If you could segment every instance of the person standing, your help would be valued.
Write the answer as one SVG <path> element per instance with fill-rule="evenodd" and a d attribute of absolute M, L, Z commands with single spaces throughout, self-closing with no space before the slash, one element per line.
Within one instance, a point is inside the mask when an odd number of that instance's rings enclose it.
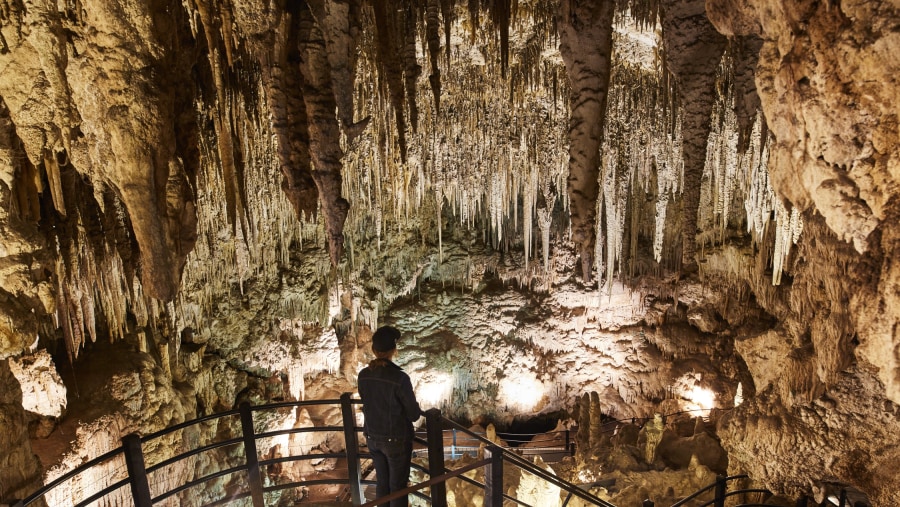
<path fill-rule="evenodd" d="M 372 338 L 372 348 L 375 358 L 358 375 L 358 391 L 363 404 L 364 424 L 364 433 L 374 463 L 376 475 L 376 493 L 379 498 L 407 487 L 410 469 L 413 441 L 413 424 L 423 413 L 416 399 L 409 376 L 392 361 L 397 352 L 396 342 L 400 337 L 400 330 L 390 326 L 383 326 L 376 330 Z M 408 507 L 408 496 L 381 505 L 393 507 Z"/>

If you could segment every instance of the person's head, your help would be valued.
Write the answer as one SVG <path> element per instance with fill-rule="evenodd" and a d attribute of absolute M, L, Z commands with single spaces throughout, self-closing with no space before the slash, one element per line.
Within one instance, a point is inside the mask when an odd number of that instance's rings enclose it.
<path fill-rule="evenodd" d="M 400 338 L 401 334 L 399 330 L 391 326 L 382 326 L 376 330 L 372 337 L 372 349 L 375 356 L 381 359 L 387 359 L 393 356 L 396 349 L 396 341 Z"/>

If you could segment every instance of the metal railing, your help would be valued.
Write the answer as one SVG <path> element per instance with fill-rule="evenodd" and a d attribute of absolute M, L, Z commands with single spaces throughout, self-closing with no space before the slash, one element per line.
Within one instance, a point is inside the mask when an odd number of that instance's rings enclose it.
<path fill-rule="evenodd" d="M 70 503 L 75 507 L 83 507 L 114 495 L 132 501 L 135 507 L 149 507 L 209 482 L 231 476 L 240 476 L 232 485 L 242 485 L 243 489 L 206 504 L 218 505 L 249 497 L 254 507 L 264 507 L 267 495 L 281 490 L 328 484 L 345 486 L 352 506 L 373 505 L 386 499 L 366 503 L 362 487 L 375 482 L 362 479 L 362 459 L 371 456 L 359 450 L 359 434 L 363 429 L 356 424 L 356 406 L 362 403 L 346 393 L 338 400 L 287 402 L 255 406 L 244 403 L 239 408 L 185 422 L 145 436 L 130 434 L 122 438 L 122 446 L 91 460 L 53 480 L 27 498 L 12 503 L 13 507 L 32 507 L 69 481 L 81 482 L 80 474 L 115 464 L 108 480 Z M 503 466 L 514 466 L 534 475 L 591 504 L 606 507 L 613 506 L 544 470 L 509 449 L 504 449 L 487 439 L 441 416 L 439 409 L 426 411 L 426 439 L 416 438 L 417 442 L 426 446 L 428 467 L 418 467 L 430 478 L 393 496 L 413 494 L 427 500 L 432 506 L 447 507 L 446 480 L 456 478 L 484 490 L 485 506 L 500 507 L 506 499 L 527 507 L 524 503 L 503 493 Z M 313 426 L 256 432 L 254 415 L 262 412 L 315 405 L 340 406 L 343 424 L 339 426 Z M 334 432 L 343 434 L 344 452 L 261 457 L 257 448 L 258 441 L 308 432 Z M 346 477 L 275 483 L 262 470 L 284 463 L 324 458 L 346 459 Z M 230 455 L 220 470 L 206 472 L 160 492 L 160 482 L 152 484 L 149 478 L 173 466 L 189 466 L 192 458 L 215 451 Z M 162 447 L 164 437 L 183 440 L 184 434 L 200 425 L 217 423 L 221 420 L 235 417 L 221 439 L 199 445 L 177 455 L 158 457 L 159 452 L 146 452 Z M 445 465 L 445 429 L 452 435 L 463 434 L 467 440 L 484 447 L 486 458 L 451 471 Z M 464 472 L 484 467 L 484 483 L 465 476 Z M 565 447 L 551 449 L 562 452 L 569 448 L 567 440 Z M 236 451 L 242 447 L 241 459 L 235 459 Z"/>
<path fill-rule="evenodd" d="M 567 494 L 564 506 L 575 496 L 593 505 L 604 507 L 616 507 L 611 504 L 537 466 L 517 453 L 499 446 L 495 443 L 455 422 L 441 416 L 440 411 L 434 408 L 426 412 L 426 420 L 429 466 L 430 470 L 445 470 L 444 462 L 443 428 L 449 428 L 479 442 L 486 450 L 485 455 L 490 457 L 492 461 L 490 467 L 485 469 L 485 483 L 463 476 L 458 476 L 461 480 L 485 490 L 485 507 L 501 507 L 506 500 L 525 507 L 532 506 L 506 494 L 502 485 L 503 467 L 512 466 L 520 469 L 558 487 Z M 446 492 L 439 489 L 439 494 L 443 496 L 442 503 L 436 503 L 434 492 L 432 496 L 432 505 L 446 507 Z"/>
<path fill-rule="evenodd" d="M 760 495 L 764 497 L 763 501 L 733 504 L 733 507 L 762 507 L 768 505 L 762 502 L 773 494 L 766 489 L 756 488 L 740 488 L 728 490 L 728 483 L 731 481 L 744 480 L 749 478 L 746 474 L 729 476 L 718 475 L 715 482 L 697 491 L 691 495 L 675 503 L 670 507 L 680 507 L 688 504 L 711 490 L 714 494 L 713 498 L 695 506 L 698 507 L 705 507 L 709 506 L 718 507 L 725 507 L 726 498 L 742 495 Z M 654 503 L 652 501 L 646 500 L 643 507 L 653 507 Z"/>
<path fill-rule="evenodd" d="M 506 445 L 496 444 L 508 450 L 516 450 L 522 455 L 541 455 L 547 463 L 547 456 L 574 455 L 575 447 L 572 430 L 563 430 L 541 433 L 520 433 L 498 432 L 497 437 Z M 463 455 L 474 455 L 483 447 L 483 442 L 469 435 L 476 435 L 487 439 L 487 432 L 469 430 L 461 431 L 454 427 L 443 429 L 443 436 L 445 456 L 455 460 Z M 428 448 L 418 448 L 413 450 L 415 456 L 422 455 Z M 535 442 L 532 438 L 539 435 L 552 437 Z M 426 431 L 416 431 L 416 437 L 422 437 L 426 435 Z M 427 441 L 420 438 L 420 444 Z M 541 443 L 545 445 L 535 445 Z"/>
<path fill-rule="evenodd" d="M 130 434 L 123 437 L 121 446 L 91 460 L 53 480 L 26 499 L 12 502 L 13 507 L 37 505 L 48 494 L 87 471 L 112 463 L 114 472 L 103 479 L 104 487 L 66 505 L 84 507 L 114 494 L 124 495 L 137 507 L 149 507 L 208 482 L 232 475 L 242 475 L 244 488 L 205 505 L 222 505 L 238 499 L 250 498 L 254 507 L 266 506 L 266 495 L 282 490 L 321 485 L 340 485 L 346 488 L 346 495 L 353 506 L 369 507 L 410 494 L 422 498 L 435 507 L 447 507 L 447 480 L 456 479 L 484 491 L 484 507 L 499 507 L 510 504 L 533 507 L 505 493 L 503 471 L 505 467 L 515 467 L 559 488 L 566 495 L 561 505 L 565 507 L 575 497 L 595 506 L 616 507 L 584 490 L 590 485 L 574 485 L 535 464 L 519 453 L 536 448 L 505 448 L 477 433 L 442 416 L 439 409 L 426 410 L 425 439 L 418 432 L 414 440 L 425 448 L 416 449 L 418 453 L 426 452 L 427 466 L 412 464 L 429 478 L 399 492 L 367 502 L 362 488 L 375 482 L 363 479 L 363 459 L 372 456 L 360 450 L 359 434 L 363 429 L 357 425 L 357 406 L 362 402 L 345 392 L 338 400 L 287 402 L 255 406 L 244 403 L 239 408 L 185 422 L 145 436 Z M 154 494 L 148 477 L 204 453 L 219 450 L 224 452 L 231 447 L 243 447 L 242 460 L 226 464 L 227 468 L 210 472 Z M 311 426 L 256 432 L 254 413 L 317 405 L 340 406 L 342 426 Z M 239 417 L 238 424 L 224 427 L 240 434 L 227 434 L 220 440 L 200 445 L 178 455 L 157 459 L 156 453 L 150 453 L 150 457 L 158 460 L 148 466 L 146 448 L 160 447 L 160 439 L 202 424 L 209 424 L 228 417 Z M 260 458 L 257 441 L 311 432 L 331 432 L 343 435 L 344 451 L 333 453 L 323 452 Z M 672 505 L 678 507 L 686 505 L 724 507 L 728 498 L 743 495 L 738 501 L 747 501 L 747 495 L 757 495 L 763 500 L 729 504 L 735 507 L 762 506 L 771 493 L 765 489 L 751 488 L 728 489 L 729 482 L 746 479 L 747 475 L 719 476 L 715 482 Z M 346 459 L 346 477 L 294 481 L 279 484 L 261 470 L 286 463 L 329 458 Z M 449 434 L 451 444 L 465 442 L 465 450 L 483 458 L 452 470 L 446 467 L 447 448 L 444 443 Z M 567 430 L 563 446 L 546 446 L 546 450 L 572 452 L 571 441 Z M 483 483 L 464 474 L 480 468 L 484 470 Z M 841 492 L 840 507 L 845 505 L 846 493 Z M 643 507 L 653 507 L 653 501 L 645 500 Z M 711 492 L 713 497 L 707 501 L 701 498 Z"/>
<path fill-rule="evenodd" d="M 135 507 L 148 507 L 199 485 L 233 474 L 243 474 L 246 487 L 244 491 L 228 495 L 227 501 L 250 497 L 256 506 L 264 505 L 264 494 L 285 489 L 324 484 L 344 484 L 349 480 L 319 479 L 263 486 L 261 469 L 284 462 L 329 458 L 347 458 L 347 476 L 361 483 L 359 471 L 360 457 L 358 453 L 355 416 L 352 405 L 361 403 L 345 395 L 339 400 L 329 400 L 277 403 L 258 406 L 243 404 L 237 409 L 211 415 L 188 421 L 142 437 L 135 434 L 129 434 L 122 438 L 122 446 L 104 454 L 58 477 L 33 494 L 22 500 L 12 503 L 13 507 L 26 507 L 39 501 L 68 481 L 78 480 L 80 474 L 115 460 L 124 460 L 127 472 L 123 478 L 117 478 L 112 483 L 73 502 L 73 507 L 83 507 L 113 494 L 122 494 L 122 489 L 128 487 Z M 192 427 L 235 416 L 240 418 L 240 435 L 202 445 L 183 453 L 166 458 L 150 466 L 146 465 L 144 448 L 156 446 L 161 438 Z M 200 476 L 153 496 L 148 477 L 167 468 L 207 452 L 242 445 L 244 459 L 238 464 Z M 354 444 L 345 446 L 346 452 L 308 454 L 260 459 L 256 441 L 307 432 L 342 432 L 346 441 Z M 337 405 L 341 407 L 344 425 L 339 426 L 318 426 L 256 432 L 254 425 L 254 413 L 315 405 Z"/>

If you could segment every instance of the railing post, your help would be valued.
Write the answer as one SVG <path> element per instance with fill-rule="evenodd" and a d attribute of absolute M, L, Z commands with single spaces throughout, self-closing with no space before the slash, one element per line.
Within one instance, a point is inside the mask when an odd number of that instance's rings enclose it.
<path fill-rule="evenodd" d="M 847 492 L 845 488 L 842 488 L 840 495 L 839 502 L 839 507 L 846 507 L 847 497 Z"/>
<path fill-rule="evenodd" d="M 351 400 L 351 393 L 343 393 L 340 398 L 344 430 L 345 448 L 347 456 L 348 480 L 348 485 L 351 497 L 351 502 L 354 506 L 363 504 L 360 464 L 359 461 L 359 444 L 356 426 L 356 419 Z"/>
<path fill-rule="evenodd" d="M 259 466 L 255 431 L 251 407 L 248 402 L 244 402 L 239 405 L 242 432 L 250 492 L 252 501 L 254 507 L 264 507 L 264 501 L 262 481 Z"/>
<path fill-rule="evenodd" d="M 135 507 L 152 507 L 152 500 L 145 465 L 140 437 L 135 434 L 128 434 L 122 438 L 124 456 L 129 477 L 133 500 Z"/>
<path fill-rule="evenodd" d="M 485 484 L 484 507 L 502 507 L 503 503 L 503 457 L 502 450 L 499 446 L 493 445 L 486 448 L 485 453 L 485 457 L 491 460 L 490 464 L 486 465 L 485 476 Z"/>
<path fill-rule="evenodd" d="M 429 473 L 432 478 L 443 474 L 445 470 L 442 419 L 440 410 L 436 408 L 425 411 L 427 437 Z M 431 505 L 434 507 L 447 507 L 446 484 L 442 482 L 431 486 L 430 490 L 431 494 Z"/>
<path fill-rule="evenodd" d="M 726 477 L 722 475 L 717 475 L 716 480 L 715 492 L 714 507 L 725 507 L 725 501 L 726 497 L 727 485 Z"/>
<path fill-rule="evenodd" d="M 451 428 L 452 436 L 451 455 L 451 459 L 455 459 L 456 457 L 456 451 L 457 437 L 456 428 Z"/>
<path fill-rule="evenodd" d="M 645 499 L 642 503 L 642 507 L 654 507 L 655 505 L 653 501 L 649 499 Z"/>

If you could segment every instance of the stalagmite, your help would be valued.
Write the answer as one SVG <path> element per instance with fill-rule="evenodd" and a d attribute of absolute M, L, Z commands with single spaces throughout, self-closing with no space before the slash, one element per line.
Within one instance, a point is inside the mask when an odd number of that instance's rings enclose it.
<path fill-rule="evenodd" d="M 644 457 L 647 463 L 653 464 L 655 460 L 658 446 L 662 439 L 665 428 L 661 414 L 655 413 L 653 419 L 646 423 L 642 429 L 645 439 Z"/>
<path fill-rule="evenodd" d="M 600 401 L 598 392 L 592 391 L 590 395 L 589 418 L 590 416 L 589 430 L 590 432 L 589 437 L 590 447 L 594 448 L 600 444 L 603 436 L 602 429 L 603 408 Z"/>

